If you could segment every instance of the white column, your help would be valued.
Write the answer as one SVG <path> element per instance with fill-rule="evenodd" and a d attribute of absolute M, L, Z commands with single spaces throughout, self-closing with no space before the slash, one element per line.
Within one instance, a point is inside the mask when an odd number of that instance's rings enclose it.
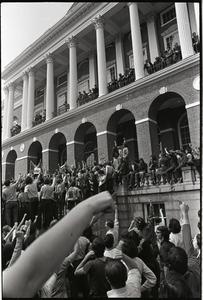
<path fill-rule="evenodd" d="M 187 7 L 187 3 L 175 3 L 176 14 L 177 20 L 178 29 L 180 42 L 182 57 L 184 59 L 194 54 L 193 48 L 192 45 L 192 41 L 190 25 Z"/>
<path fill-rule="evenodd" d="M 197 31 L 196 32 L 199 37 L 199 28 L 200 30 L 199 20 L 200 16 L 199 7 L 200 6 L 198 2 L 195 2 L 194 5 L 195 16 Z"/>
<path fill-rule="evenodd" d="M 26 130 L 27 128 L 27 112 L 28 96 L 28 79 L 27 72 L 23 72 L 23 93 L 22 108 L 21 125 L 22 131 Z"/>
<path fill-rule="evenodd" d="M 144 77 L 144 60 L 143 56 L 142 43 L 140 26 L 138 10 L 138 4 L 134 2 L 130 2 L 129 4 L 128 2 L 130 17 L 131 32 L 132 42 L 132 46 L 134 62 L 135 72 L 136 80 Z"/>
<path fill-rule="evenodd" d="M 69 49 L 69 92 L 70 109 L 76 108 L 77 106 L 78 89 L 77 70 L 77 61 L 76 46 L 76 42 L 77 42 L 75 37 L 71 36 L 72 37 L 68 38 L 67 42 Z"/>
<path fill-rule="evenodd" d="M 125 70 L 124 59 L 124 55 L 123 42 L 122 38 L 123 38 L 122 34 L 118 34 L 115 39 L 115 43 L 116 57 L 117 73 L 117 78 L 119 78 L 119 74 L 124 74 Z"/>
<path fill-rule="evenodd" d="M 95 53 L 94 51 L 93 51 L 89 53 L 89 85 L 90 89 L 94 88 L 94 87 L 96 83 L 96 68 Z"/>
<path fill-rule="evenodd" d="M 5 96 L 4 101 L 3 118 L 3 122 L 2 135 L 2 140 L 4 140 L 8 137 L 9 137 L 7 126 L 7 122 L 8 114 L 9 114 L 8 107 L 9 95 L 8 86 L 7 86 L 5 87 L 4 88 L 4 92 Z"/>
<path fill-rule="evenodd" d="M 9 90 L 8 107 L 7 124 L 7 133 L 6 138 L 12 137 L 11 136 L 11 129 L 13 125 L 13 120 L 14 104 L 14 94 L 15 88 L 13 83 L 10 83 L 9 86 Z"/>
<path fill-rule="evenodd" d="M 34 109 L 35 91 L 35 70 L 33 68 L 29 68 L 29 76 L 28 93 L 28 99 L 27 116 L 27 129 L 30 129 L 33 125 L 32 123 L 34 119 Z"/>
<path fill-rule="evenodd" d="M 54 106 L 54 57 L 52 54 L 48 53 L 46 56 L 47 71 L 46 90 L 46 120 L 52 119 L 53 118 Z"/>
<path fill-rule="evenodd" d="M 159 56 L 158 44 L 156 28 L 155 23 L 155 16 L 153 14 L 149 14 L 151 15 L 148 15 L 146 21 L 147 21 L 147 25 L 148 37 L 149 42 L 150 60 L 153 64 L 155 60 L 155 58 Z"/>
<path fill-rule="evenodd" d="M 102 17 L 100 16 L 99 16 L 92 20 L 92 22 L 94 25 L 96 32 L 96 38 L 97 52 L 97 56 L 98 76 L 98 81 L 99 97 L 104 95 L 107 94 L 107 82 L 106 63 L 105 45 L 104 34 L 104 21 Z"/>
<path fill-rule="evenodd" d="M 70 106 L 69 92 L 70 88 L 70 81 L 69 70 L 69 66 L 67 66 L 67 102 Z"/>

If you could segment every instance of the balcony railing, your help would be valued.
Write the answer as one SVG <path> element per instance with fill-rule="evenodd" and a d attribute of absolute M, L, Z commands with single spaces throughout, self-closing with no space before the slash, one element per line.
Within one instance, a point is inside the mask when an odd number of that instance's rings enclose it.
<path fill-rule="evenodd" d="M 58 107 L 57 111 L 53 112 L 53 117 L 59 116 L 59 115 L 63 114 L 69 110 L 69 104 L 68 103 L 64 103 L 64 104 L 59 107 Z"/>
<path fill-rule="evenodd" d="M 11 129 L 11 136 L 14 136 L 20 133 L 21 131 L 21 126 L 18 124 L 17 124 L 13 125 L 13 127 Z"/>
<path fill-rule="evenodd" d="M 147 59 L 145 62 L 144 67 L 145 77 L 170 66 L 182 60 L 180 49 L 176 50 L 175 52 L 175 50 L 171 53 L 163 53 L 163 55 L 159 57 L 156 57 L 154 64 L 150 63 Z M 119 78 L 117 79 L 112 80 L 112 82 L 108 83 L 107 90 L 108 88 L 108 93 L 110 93 L 129 84 L 130 84 L 135 81 L 135 71 L 133 68 L 129 68 L 124 74 L 119 74 Z M 98 91 L 96 96 L 92 88 L 92 92 L 90 89 L 89 93 L 84 92 L 79 94 L 77 101 L 78 106 L 80 106 L 89 102 L 97 98 L 98 98 Z"/>

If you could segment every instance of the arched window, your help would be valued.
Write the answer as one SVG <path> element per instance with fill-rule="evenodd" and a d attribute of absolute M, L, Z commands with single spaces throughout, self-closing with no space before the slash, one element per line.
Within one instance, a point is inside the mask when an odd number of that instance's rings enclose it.
<path fill-rule="evenodd" d="M 190 136 L 188 121 L 187 115 L 185 112 L 180 118 L 178 124 L 179 137 L 180 147 L 181 148 L 185 150 L 189 145 L 191 143 Z"/>

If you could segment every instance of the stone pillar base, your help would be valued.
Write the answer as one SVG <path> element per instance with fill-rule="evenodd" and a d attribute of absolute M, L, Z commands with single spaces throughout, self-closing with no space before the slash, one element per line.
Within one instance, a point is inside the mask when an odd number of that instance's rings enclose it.
<path fill-rule="evenodd" d="M 193 183 L 193 185 L 196 180 L 195 170 L 196 168 L 192 166 L 189 166 L 181 168 L 182 170 L 182 175 L 184 184 L 186 182 L 190 182 L 192 181 Z"/>

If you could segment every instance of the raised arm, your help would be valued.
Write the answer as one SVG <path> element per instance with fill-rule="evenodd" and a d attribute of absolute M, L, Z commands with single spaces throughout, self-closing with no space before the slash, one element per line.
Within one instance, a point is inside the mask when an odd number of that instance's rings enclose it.
<path fill-rule="evenodd" d="M 27 215 L 26 213 L 25 213 L 22 219 L 17 228 L 17 230 L 21 230 L 20 229 L 24 222 Z"/>
<path fill-rule="evenodd" d="M 109 192 L 105 191 L 90 198 L 80 203 L 73 209 L 62 219 L 54 226 L 38 238 L 29 246 L 21 257 L 11 267 L 4 271 L 3 276 L 3 297 L 18 298 L 27 297 L 27 298 L 31 297 L 35 294 L 54 272 L 67 255 L 67 252 L 70 252 L 78 238 L 89 224 L 93 216 L 94 215 L 100 212 L 111 212 L 114 208 L 113 200 Z"/>
<path fill-rule="evenodd" d="M 188 210 L 189 212 L 189 207 L 186 203 L 182 202 L 180 205 L 180 208 L 182 216 L 182 230 L 183 236 L 184 248 L 188 256 L 192 255 L 195 252 L 194 247 L 192 241 L 191 229 L 189 219 Z"/>
<path fill-rule="evenodd" d="M 161 223 L 160 221 L 159 226 L 165 226 L 165 222 L 163 212 L 161 207 L 159 211 L 160 211 Z"/>
<path fill-rule="evenodd" d="M 17 231 L 16 234 L 16 242 L 12 257 L 11 258 L 10 262 L 8 267 L 9 267 L 15 263 L 20 256 L 21 254 L 23 242 L 24 237 L 24 233 L 21 231 Z"/>
<path fill-rule="evenodd" d="M 118 207 L 119 206 L 115 205 L 115 214 L 114 223 L 118 223 Z"/>
<path fill-rule="evenodd" d="M 7 242 L 13 233 L 16 227 L 15 224 L 12 228 L 4 238 L 4 241 Z"/>

